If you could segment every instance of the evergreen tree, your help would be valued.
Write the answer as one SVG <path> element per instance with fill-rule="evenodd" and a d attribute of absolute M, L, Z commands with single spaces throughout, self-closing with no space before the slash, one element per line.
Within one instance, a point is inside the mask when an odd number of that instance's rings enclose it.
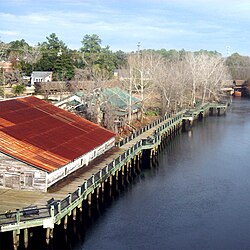
<path fill-rule="evenodd" d="M 54 32 L 49 36 L 45 38 L 47 38 L 47 42 L 43 42 L 41 45 L 42 57 L 36 65 L 35 69 L 37 70 L 46 71 L 52 71 L 54 76 L 56 76 L 56 80 L 69 80 L 73 78 L 74 74 L 74 70 L 73 61 L 71 57 L 70 51 L 67 47 L 63 41 L 59 40 L 59 39 Z"/>

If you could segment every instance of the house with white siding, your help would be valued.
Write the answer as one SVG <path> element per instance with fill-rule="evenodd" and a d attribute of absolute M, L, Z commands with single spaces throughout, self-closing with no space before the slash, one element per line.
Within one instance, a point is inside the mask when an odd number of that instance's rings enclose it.
<path fill-rule="evenodd" d="M 35 83 L 42 82 L 51 82 L 52 80 L 52 72 L 48 71 L 33 71 L 31 75 L 31 86 L 34 86 Z"/>

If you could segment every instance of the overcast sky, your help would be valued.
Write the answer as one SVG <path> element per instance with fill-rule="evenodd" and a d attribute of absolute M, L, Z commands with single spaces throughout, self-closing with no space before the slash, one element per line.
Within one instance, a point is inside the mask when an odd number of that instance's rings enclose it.
<path fill-rule="evenodd" d="M 142 49 L 170 49 L 195 51 L 200 49 L 215 50 L 225 55 L 237 52 L 241 54 L 250 56 L 250 0 L 0 0 L 0 40 L 7 42 L 19 39 L 25 39 L 31 46 L 46 40 L 46 36 L 55 33 L 70 49 L 80 49 L 81 41 L 86 34 L 97 34 L 102 40 L 102 46 L 109 45 L 113 51 L 122 50 L 126 52 L 135 51 L 139 41 Z"/>

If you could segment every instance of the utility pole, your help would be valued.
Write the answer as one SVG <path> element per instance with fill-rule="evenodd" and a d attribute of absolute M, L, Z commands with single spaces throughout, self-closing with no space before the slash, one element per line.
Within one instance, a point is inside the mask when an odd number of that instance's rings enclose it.
<path fill-rule="evenodd" d="M 137 50 L 139 54 L 140 50 L 140 46 L 141 46 L 139 41 L 137 45 L 138 49 L 139 50 Z"/>

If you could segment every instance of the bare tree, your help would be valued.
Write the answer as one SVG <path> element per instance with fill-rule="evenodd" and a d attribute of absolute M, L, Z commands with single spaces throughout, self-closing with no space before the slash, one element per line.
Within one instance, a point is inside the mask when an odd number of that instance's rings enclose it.
<path fill-rule="evenodd" d="M 172 81 L 174 81 L 174 90 L 172 96 L 174 99 L 174 107 L 171 107 L 171 109 L 177 110 L 178 108 L 182 108 L 188 106 L 191 98 L 191 92 L 189 87 L 190 79 L 190 74 L 185 60 L 177 60 L 172 67 L 171 73 L 172 77 Z"/>
<path fill-rule="evenodd" d="M 157 66 L 156 71 L 154 77 L 155 77 L 154 81 L 157 86 L 159 94 L 161 105 L 162 113 L 166 113 L 175 110 L 179 107 L 183 107 L 183 106 L 189 98 L 187 97 L 190 95 L 190 91 L 188 87 L 189 81 L 189 73 L 187 69 L 187 65 L 185 61 L 177 58 L 174 60 L 167 60 L 162 58 Z"/>
<path fill-rule="evenodd" d="M 129 98 L 130 99 L 126 100 L 128 109 L 128 124 L 131 124 L 132 118 L 132 104 L 133 106 L 132 99 L 132 95 L 135 90 L 135 86 L 134 88 L 135 82 L 135 77 L 133 73 L 133 69 L 131 61 L 131 54 L 128 58 L 128 64 L 120 69 L 119 73 L 120 75 L 122 85 L 125 90 L 128 91 L 129 97 Z"/>
<path fill-rule="evenodd" d="M 133 92 L 137 95 L 141 102 L 141 114 L 142 112 L 141 120 L 143 120 L 143 115 L 145 112 L 145 102 L 151 98 L 154 91 L 154 76 L 157 71 L 158 64 L 160 63 L 160 56 L 152 53 L 142 51 L 138 51 L 137 53 L 130 54 L 128 57 L 128 61 L 126 69 L 121 70 L 128 76 L 123 78 L 123 82 L 126 89 L 131 97 Z M 131 104 L 132 106 L 131 99 L 129 105 L 130 109 L 129 113 L 131 114 Z"/>
<path fill-rule="evenodd" d="M 221 57 L 221 59 L 216 66 L 216 70 L 211 75 L 209 79 L 209 83 L 207 86 L 207 93 L 208 91 L 207 98 L 209 100 L 214 100 L 219 101 L 220 99 L 221 89 L 225 83 L 224 82 L 225 79 L 231 79 L 231 76 L 229 72 L 228 68 L 225 64 L 225 62 Z"/>
<path fill-rule="evenodd" d="M 185 59 L 189 68 L 190 72 L 191 79 L 190 83 L 191 93 L 191 105 L 195 105 L 196 101 L 196 97 L 197 93 L 196 93 L 199 87 L 200 82 L 201 84 L 202 73 L 202 69 L 204 66 L 202 59 L 203 58 L 199 56 L 199 54 L 192 53 L 188 53 L 187 55 L 186 53 Z"/>
<path fill-rule="evenodd" d="M 24 46 L 23 51 L 21 58 L 24 62 L 31 64 L 32 68 L 32 72 L 33 70 L 34 64 L 37 62 L 42 58 L 42 54 L 40 46 L 35 46 L 31 47 L 27 46 Z"/>
<path fill-rule="evenodd" d="M 162 104 L 162 105 L 161 109 L 163 113 L 166 113 L 168 109 L 169 110 L 172 99 L 172 95 L 174 88 L 174 82 L 175 82 L 173 78 L 174 64 L 170 63 L 168 65 L 166 61 L 162 59 L 161 62 L 158 67 L 157 70 L 156 74 L 154 76 L 154 80 L 156 83 L 159 91 L 160 101 Z"/>
<path fill-rule="evenodd" d="M 192 93 L 191 99 L 193 104 L 197 103 L 196 102 L 196 98 L 198 98 L 204 103 L 205 101 L 210 99 L 212 94 L 218 100 L 218 96 L 223 80 L 228 79 L 228 75 L 226 65 L 225 67 L 225 62 L 224 58 L 219 55 L 213 55 L 205 53 L 199 53 L 197 54 L 193 53 L 189 53 L 185 58 L 189 68 L 191 77 L 190 81 L 190 85 Z"/>
<path fill-rule="evenodd" d="M 15 84 L 23 84 L 23 80 L 22 76 L 19 71 L 20 70 L 15 70 L 11 71 L 2 73 L 4 74 L 5 82 L 6 86 L 11 87 Z"/>

